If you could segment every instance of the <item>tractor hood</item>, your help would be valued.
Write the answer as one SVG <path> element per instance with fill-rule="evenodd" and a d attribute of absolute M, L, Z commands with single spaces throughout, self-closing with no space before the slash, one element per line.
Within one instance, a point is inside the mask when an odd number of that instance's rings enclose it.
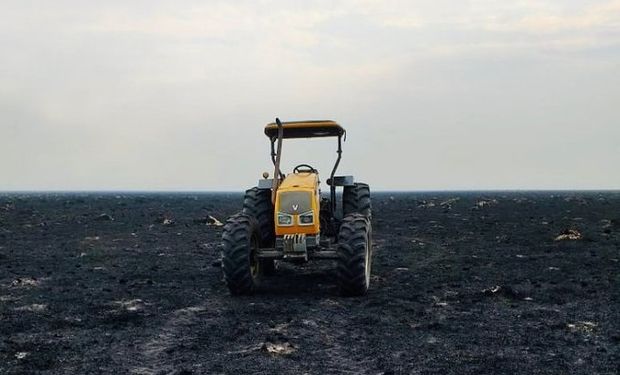
<path fill-rule="evenodd" d="M 314 173 L 292 173 L 287 175 L 287 176 L 284 180 L 280 185 L 278 190 L 308 190 L 312 191 L 317 188 L 318 182 L 318 174 Z"/>

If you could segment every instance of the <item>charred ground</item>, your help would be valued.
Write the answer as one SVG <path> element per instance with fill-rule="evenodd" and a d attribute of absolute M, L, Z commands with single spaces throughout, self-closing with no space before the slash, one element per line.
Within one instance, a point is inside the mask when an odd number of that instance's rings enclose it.
<path fill-rule="evenodd" d="M 616 374 L 620 369 L 620 193 L 440 193 L 373 194 L 373 214 L 375 250 L 371 291 L 363 298 L 339 298 L 329 262 L 300 268 L 285 265 L 253 297 L 231 298 L 222 284 L 218 248 L 222 229 L 209 216 L 222 220 L 241 208 L 241 194 L 96 194 L 0 195 L 0 373 L 163 373 L 366 373 L 477 374 L 481 373 L 550 374 Z M 577 230 L 581 239 L 553 240 L 567 229 Z"/>

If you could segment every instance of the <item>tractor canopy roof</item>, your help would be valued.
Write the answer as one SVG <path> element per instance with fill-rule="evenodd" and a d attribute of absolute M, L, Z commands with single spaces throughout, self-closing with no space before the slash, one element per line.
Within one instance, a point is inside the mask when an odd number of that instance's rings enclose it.
<path fill-rule="evenodd" d="M 344 135 L 345 131 L 338 123 L 328 120 L 322 120 L 318 121 L 301 121 L 283 122 L 283 138 L 304 138 L 323 137 L 340 136 Z M 278 137 L 278 127 L 276 123 L 271 123 L 265 126 L 265 134 L 272 140 Z"/>

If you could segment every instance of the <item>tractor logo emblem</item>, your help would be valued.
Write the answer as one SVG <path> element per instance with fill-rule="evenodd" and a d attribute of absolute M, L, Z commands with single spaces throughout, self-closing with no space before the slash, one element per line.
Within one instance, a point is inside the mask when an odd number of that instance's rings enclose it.
<path fill-rule="evenodd" d="M 293 204 L 292 207 L 294 211 L 297 211 L 299 207 L 299 205 L 297 204 Z"/>

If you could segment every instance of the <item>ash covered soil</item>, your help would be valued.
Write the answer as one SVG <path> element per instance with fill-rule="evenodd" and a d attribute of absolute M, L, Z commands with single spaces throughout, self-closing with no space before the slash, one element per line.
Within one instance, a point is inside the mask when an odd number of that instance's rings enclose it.
<path fill-rule="evenodd" d="M 223 285 L 219 261 L 220 226 L 208 225 L 208 214 L 222 221 L 241 207 L 241 194 L 137 194 L 0 195 L 0 374 L 50 373 L 185 374 L 249 373 L 462 374 L 501 373 L 526 374 L 617 374 L 620 369 L 620 193 L 418 193 L 373 195 L 374 255 L 372 286 L 366 298 L 339 298 L 330 262 L 311 264 L 301 268 L 285 264 L 252 297 L 232 298 Z"/>

